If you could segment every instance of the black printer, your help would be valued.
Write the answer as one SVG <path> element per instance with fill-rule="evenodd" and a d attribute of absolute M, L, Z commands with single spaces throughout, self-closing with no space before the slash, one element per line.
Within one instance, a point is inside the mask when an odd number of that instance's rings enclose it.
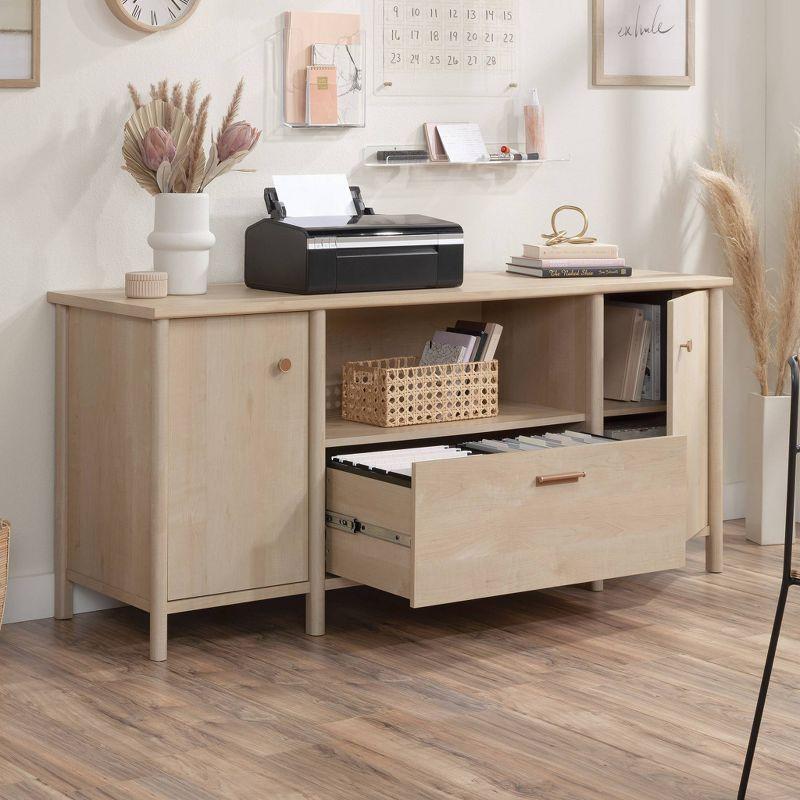
<path fill-rule="evenodd" d="M 245 238 L 245 284 L 251 288 L 301 294 L 311 294 L 452 287 L 461 286 L 463 279 L 463 229 L 455 223 L 419 215 L 380 215 L 364 205 L 359 187 L 350 187 L 357 214 L 347 217 L 288 217 L 273 187 L 265 189 L 265 200 L 270 216 L 248 227 Z"/>

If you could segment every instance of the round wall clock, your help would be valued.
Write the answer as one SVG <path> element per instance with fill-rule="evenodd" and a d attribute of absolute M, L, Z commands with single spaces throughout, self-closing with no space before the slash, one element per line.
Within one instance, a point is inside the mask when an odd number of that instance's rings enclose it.
<path fill-rule="evenodd" d="M 117 18 L 132 29 L 149 33 L 174 27 L 186 21 L 196 9 L 201 0 L 106 0 L 107 5 Z"/>

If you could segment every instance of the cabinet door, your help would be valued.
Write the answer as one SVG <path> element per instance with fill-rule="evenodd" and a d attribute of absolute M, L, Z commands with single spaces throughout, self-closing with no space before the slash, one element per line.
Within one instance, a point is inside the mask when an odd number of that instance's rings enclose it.
<path fill-rule="evenodd" d="M 177 320 L 171 321 L 169 343 L 169 600 L 173 600 L 298 582 L 307 580 L 308 482 L 308 316 L 302 313 Z M 278 363 L 287 358 L 292 362 L 288 371 L 281 371 Z"/>
<path fill-rule="evenodd" d="M 709 301 L 707 291 L 696 291 L 668 302 L 667 435 L 685 435 L 687 439 L 688 513 L 687 539 L 706 532 L 708 524 L 708 428 L 709 406 L 708 375 L 709 343 L 708 335 Z"/>

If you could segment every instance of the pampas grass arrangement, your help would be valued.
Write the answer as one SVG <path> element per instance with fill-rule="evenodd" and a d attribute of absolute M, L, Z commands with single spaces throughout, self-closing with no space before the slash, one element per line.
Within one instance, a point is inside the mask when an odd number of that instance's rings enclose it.
<path fill-rule="evenodd" d="M 750 188 L 739 175 L 735 154 L 718 135 L 710 154 L 711 169 L 696 165 L 696 175 L 704 189 L 703 203 L 715 230 L 721 241 L 728 271 L 734 281 L 732 297 L 743 319 L 753 347 L 755 359 L 754 373 L 763 396 L 770 396 L 769 374 L 775 374 L 774 394 L 779 395 L 783 393 L 788 375 L 787 360 L 800 346 L 800 183 L 795 175 L 788 211 L 786 261 L 777 295 L 768 290 L 767 268 L 762 255 L 759 232 L 753 208 Z"/>
<path fill-rule="evenodd" d="M 244 79 L 240 80 L 216 134 L 212 134 L 208 158 L 203 149 L 207 131 L 211 96 L 207 95 L 197 104 L 200 81 L 193 80 L 184 96 L 182 84 L 176 82 L 171 89 L 168 79 L 149 86 L 150 101 L 145 103 L 135 86 L 128 84 L 127 89 L 135 111 L 124 127 L 123 153 L 124 167 L 141 187 L 153 195 L 161 193 L 201 193 L 213 180 L 231 170 L 254 149 L 262 132 L 245 121 L 236 121 L 244 88 Z"/>

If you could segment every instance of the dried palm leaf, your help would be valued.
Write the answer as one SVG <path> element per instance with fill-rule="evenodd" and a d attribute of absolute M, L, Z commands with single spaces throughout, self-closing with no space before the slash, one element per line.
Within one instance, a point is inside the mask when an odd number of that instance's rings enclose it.
<path fill-rule="evenodd" d="M 158 184 L 155 173 L 144 164 L 141 157 L 141 145 L 147 131 L 154 127 L 161 127 L 169 131 L 176 146 L 176 155 L 173 161 L 173 165 L 182 163 L 188 153 L 188 144 L 193 132 L 193 126 L 183 112 L 172 107 L 160 100 L 154 100 L 136 110 L 125 125 L 122 151 L 125 162 L 125 168 L 136 179 L 140 186 L 152 194 L 158 194 L 161 190 Z M 172 116 L 172 127 L 167 127 L 167 116 Z"/>
<path fill-rule="evenodd" d="M 200 187 L 201 192 L 212 181 L 218 177 L 230 171 L 252 151 L 244 150 L 239 151 L 222 162 L 218 162 L 216 148 L 213 144 L 209 159 L 209 163 L 204 177 Z M 244 171 L 253 172 L 256 170 L 245 170 Z"/>

